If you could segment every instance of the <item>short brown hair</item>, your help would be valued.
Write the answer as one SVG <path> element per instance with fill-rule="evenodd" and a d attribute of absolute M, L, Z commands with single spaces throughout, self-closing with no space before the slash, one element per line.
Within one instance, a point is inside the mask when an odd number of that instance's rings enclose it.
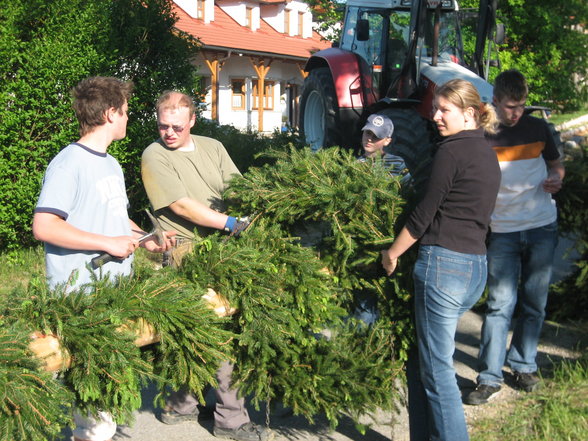
<path fill-rule="evenodd" d="M 125 102 L 128 102 L 133 90 L 133 84 L 130 82 L 125 82 L 116 78 L 110 77 L 95 76 L 83 80 L 76 86 L 72 89 L 71 93 L 73 97 L 73 108 L 79 123 L 79 127 L 80 135 L 82 136 L 90 132 L 96 127 L 105 124 L 105 112 L 111 108 L 115 108 L 120 113 Z"/>
<path fill-rule="evenodd" d="M 192 98 L 189 96 L 181 92 L 170 90 L 168 90 L 163 92 L 156 102 L 156 107 L 157 115 L 159 115 L 160 110 L 169 109 L 176 109 L 182 107 L 187 107 L 189 110 L 189 116 L 191 117 L 195 114 L 196 108 Z"/>
<path fill-rule="evenodd" d="M 499 101 L 505 98 L 511 99 L 517 101 L 521 101 L 526 99 L 528 94 L 528 86 L 524 75 L 514 68 L 501 73 L 496 77 L 494 85 L 494 97 Z"/>

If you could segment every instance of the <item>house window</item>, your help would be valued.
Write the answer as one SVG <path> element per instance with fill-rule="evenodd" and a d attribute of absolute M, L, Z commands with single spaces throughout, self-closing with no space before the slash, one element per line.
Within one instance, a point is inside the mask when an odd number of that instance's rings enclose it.
<path fill-rule="evenodd" d="M 298 16 L 298 35 L 302 37 L 304 36 L 304 13 L 299 13 Z"/>
<path fill-rule="evenodd" d="M 231 79 L 232 99 L 232 110 L 245 110 L 245 79 Z"/>
<path fill-rule="evenodd" d="M 246 8 L 246 27 L 253 29 L 253 8 L 248 6 Z"/>
<path fill-rule="evenodd" d="M 205 0 L 196 0 L 196 18 L 200 20 L 204 20 L 205 2 Z"/>
<path fill-rule="evenodd" d="M 274 81 L 265 81 L 264 84 L 263 109 L 266 110 L 274 110 Z M 253 84 L 253 107 L 254 111 L 259 109 L 259 103 L 258 84 L 256 80 Z"/>
<path fill-rule="evenodd" d="M 285 9 L 284 12 L 284 33 L 287 35 L 291 34 L 290 33 L 290 15 L 291 11 L 287 9 Z"/>

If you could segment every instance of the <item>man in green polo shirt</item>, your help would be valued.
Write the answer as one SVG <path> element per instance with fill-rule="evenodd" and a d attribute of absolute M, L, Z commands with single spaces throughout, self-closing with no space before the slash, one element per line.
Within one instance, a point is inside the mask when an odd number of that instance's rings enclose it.
<path fill-rule="evenodd" d="M 176 230 L 179 243 L 183 240 L 189 245 L 194 235 L 205 236 L 216 230 L 223 230 L 236 235 L 247 226 L 247 222 L 224 214 L 225 206 L 222 195 L 231 177 L 240 173 L 221 143 L 211 138 L 191 134 L 190 129 L 195 125 L 195 107 L 191 98 L 183 93 L 168 90 L 156 101 L 157 121 L 160 138 L 147 147 L 142 156 L 142 178 L 147 194 L 156 216 L 164 229 Z M 238 398 L 238 390 L 230 388 L 233 366 L 225 361 L 217 372 L 218 388 L 216 392 L 217 402 L 214 414 L 214 435 L 221 438 L 248 441 L 265 441 L 273 438 L 273 432 L 251 422 L 243 398 Z M 172 391 L 162 416 L 162 421 L 168 423 L 197 420 L 199 411 L 199 404 L 196 398 L 186 390 Z"/>

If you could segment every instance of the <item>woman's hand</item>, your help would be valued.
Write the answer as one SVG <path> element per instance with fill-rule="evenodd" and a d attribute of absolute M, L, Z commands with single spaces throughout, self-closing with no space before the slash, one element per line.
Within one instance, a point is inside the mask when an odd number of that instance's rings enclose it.
<path fill-rule="evenodd" d="M 392 258 L 390 255 L 390 250 L 383 250 L 382 252 L 381 250 L 382 260 L 382 265 L 386 272 L 388 276 L 392 275 L 394 272 L 397 266 L 398 260 L 397 258 Z"/>

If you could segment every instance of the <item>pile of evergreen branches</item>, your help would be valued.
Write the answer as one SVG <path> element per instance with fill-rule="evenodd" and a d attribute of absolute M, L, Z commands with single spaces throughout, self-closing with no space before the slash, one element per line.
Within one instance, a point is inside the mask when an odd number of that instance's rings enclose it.
<path fill-rule="evenodd" d="M 380 251 L 393 242 L 396 221 L 403 212 L 403 199 L 399 196 L 400 184 L 380 163 L 360 163 L 349 152 L 334 148 L 313 153 L 308 149 L 270 152 L 271 165 L 251 169 L 243 176 L 234 179 L 227 194 L 234 214 L 243 215 L 254 213 L 252 226 L 237 239 L 213 235 L 196 244 L 195 251 L 182 263 L 182 276 L 221 292 L 240 311 L 231 323 L 231 331 L 240 336 L 235 348 L 236 380 L 244 393 L 252 394 L 254 402 L 278 401 L 312 421 L 315 416 L 324 413 L 334 427 L 342 413 L 357 416 L 381 408 L 390 408 L 398 396 L 394 381 L 401 372 L 412 337 L 412 324 L 410 318 L 410 274 L 405 263 L 394 279 L 387 278 L 381 268 Z M 380 318 L 371 328 L 353 318 L 354 300 L 358 294 L 374 298 L 378 305 Z"/>
<path fill-rule="evenodd" d="M 60 372 L 57 378 L 65 388 L 73 393 L 73 400 L 67 400 L 61 395 L 48 393 L 30 402 L 37 402 L 50 409 L 53 405 L 75 404 L 81 411 L 95 413 L 99 410 L 108 410 L 118 423 L 130 422 L 134 411 L 141 407 L 141 391 L 147 380 L 155 381 L 160 389 L 159 400 L 166 386 L 177 388 L 181 385 L 187 385 L 197 393 L 210 383 L 215 384 L 215 372 L 222 360 L 230 357 L 228 341 L 234 336 L 222 327 L 220 319 L 214 315 L 201 298 L 205 291 L 197 285 L 177 278 L 177 274 L 165 270 L 152 274 L 114 280 L 106 279 L 94 282 L 90 291 L 82 289 L 67 293 L 64 285 L 51 292 L 44 282 L 34 281 L 26 289 L 18 288 L 0 304 L 7 329 L 18 329 L 25 337 L 37 332 L 58 337 L 63 352 L 70 355 L 70 366 Z M 137 336 L 134 323 L 151 323 L 159 337 L 159 344 L 140 349 L 134 342 Z M 15 385 L 26 380 L 28 372 L 11 370 L 13 377 L 0 377 L 0 389 L 6 390 L 5 400 L 9 402 L 18 397 Z M 45 420 L 58 426 L 66 421 L 61 413 L 48 411 L 27 415 L 27 424 L 38 425 Z M 0 414 L 0 427 L 15 427 L 21 424 L 19 415 L 5 407 Z M 22 342 L 22 349 L 31 361 L 32 354 L 26 350 L 26 337 Z M 25 436 L 13 436 L 15 440 L 32 439 L 27 431 Z M 48 383 L 54 389 L 58 387 L 52 383 Z M 35 375 L 43 375 L 38 370 Z"/>
<path fill-rule="evenodd" d="M 334 148 L 312 153 L 309 149 L 269 153 L 267 164 L 233 180 L 228 195 L 233 215 L 253 215 L 252 225 L 238 238 L 217 233 L 194 242 L 193 252 L 186 257 L 180 269 L 142 270 L 127 279 L 94 281 L 87 289 L 67 292 L 64 286 L 50 292 L 43 281 L 34 281 L 26 288 L 18 288 L 0 304 L 0 358 L 6 361 L 0 370 L 0 390 L 4 392 L 0 415 L 0 426 L 11 440 L 44 439 L 70 421 L 64 403 L 73 403 L 83 411 L 108 410 L 119 424 L 132 420 L 132 413 L 141 406 L 141 390 L 147 380 L 156 382 L 162 393 L 167 386 L 177 389 L 186 385 L 199 396 L 208 384 L 215 385 L 215 371 L 223 360 L 235 362 L 235 383 L 244 394 L 252 395 L 254 405 L 280 403 L 312 421 L 317 415 L 325 415 L 334 427 L 343 413 L 356 418 L 379 408 L 390 409 L 398 396 L 397 385 L 412 338 L 409 261 L 404 260 L 393 279 L 385 276 L 380 264 L 380 250 L 390 246 L 404 208 L 398 179 L 390 176 L 380 163 L 360 163 L 348 152 Z M 57 336 L 71 363 L 55 379 L 39 371 L 26 342 L 34 332 Z M 370 326 L 353 318 L 357 295 L 373 298 L 377 302 L 379 319 Z M 225 297 L 238 312 L 232 317 L 218 318 L 201 297 L 211 288 Z M 140 349 L 135 343 L 137 329 L 143 321 L 153 326 L 160 342 Z"/>
<path fill-rule="evenodd" d="M 8 326 L 4 320 L 0 318 L 0 441 L 24 440 L 35 441 L 43 441 L 54 437 L 60 433 L 62 427 L 70 422 L 70 418 L 64 408 L 70 403 L 73 398 L 72 394 L 50 374 L 39 369 L 39 361 L 32 358 L 28 350 L 28 345 L 30 341 L 30 334 L 16 326 Z"/>

